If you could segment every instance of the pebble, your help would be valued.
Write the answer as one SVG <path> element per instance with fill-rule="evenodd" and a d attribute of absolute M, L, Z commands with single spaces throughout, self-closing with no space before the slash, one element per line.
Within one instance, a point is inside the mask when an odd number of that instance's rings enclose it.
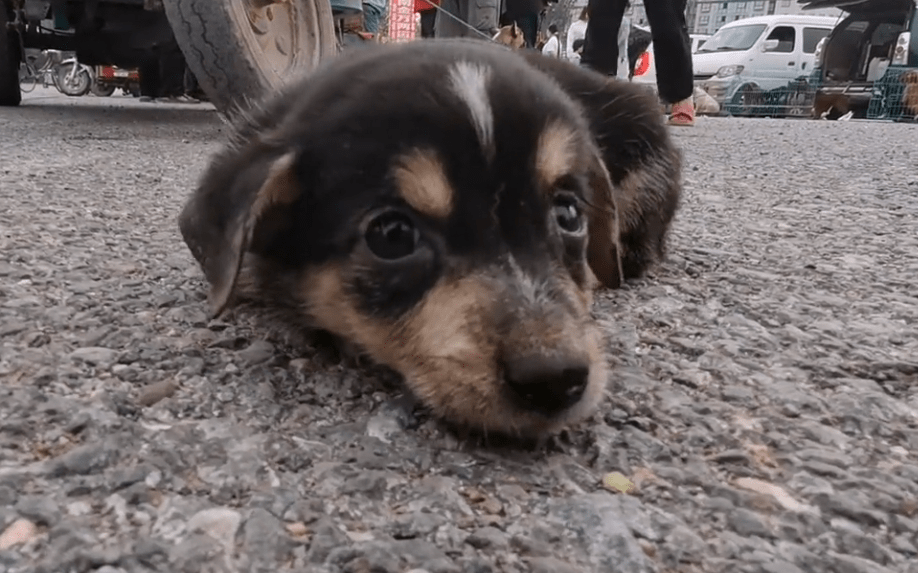
<path fill-rule="evenodd" d="M 118 357 L 120 351 L 102 347 L 84 347 L 76 350 L 71 353 L 71 357 L 76 360 L 85 362 L 91 365 L 98 366 L 108 366 L 114 363 Z"/>
<path fill-rule="evenodd" d="M 38 529 L 36 524 L 26 519 L 18 519 L 8 526 L 0 535 L 0 552 L 29 542 L 37 536 Z"/>

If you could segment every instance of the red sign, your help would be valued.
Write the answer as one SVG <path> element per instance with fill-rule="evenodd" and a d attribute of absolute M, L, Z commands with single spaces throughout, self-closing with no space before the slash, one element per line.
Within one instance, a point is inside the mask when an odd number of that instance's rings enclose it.
<path fill-rule="evenodd" d="M 390 0 L 389 25 L 388 38 L 389 42 L 402 42 L 414 40 L 416 37 L 416 29 L 414 5 L 414 0 Z"/>

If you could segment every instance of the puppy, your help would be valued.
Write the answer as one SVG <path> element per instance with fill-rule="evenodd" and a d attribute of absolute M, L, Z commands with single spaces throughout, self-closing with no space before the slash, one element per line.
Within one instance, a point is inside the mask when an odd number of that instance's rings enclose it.
<path fill-rule="evenodd" d="M 906 86 L 902 97 L 902 102 L 908 113 L 918 119 L 918 71 L 913 70 L 903 73 L 900 77 L 900 82 Z"/>
<path fill-rule="evenodd" d="M 525 45 L 525 38 L 522 32 L 515 22 L 510 25 L 504 26 L 499 29 L 497 33 L 493 36 L 492 40 L 497 43 L 508 47 L 514 50 L 521 50 Z"/>
<path fill-rule="evenodd" d="M 210 283 L 209 301 L 217 315 L 244 296 L 255 296 L 286 307 L 293 318 L 354 344 L 371 358 L 401 373 L 413 394 L 440 417 L 467 430 L 527 437 L 545 435 L 592 414 L 603 393 L 608 373 L 601 334 L 589 312 L 596 278 L 608 286 L 618 286 L 623 276 L 635 276 L 660 252 L 679 194 L 679 161 L 653 99 L 640 89 L 549 58 L 525 57 L 493 44 L 472 40 L 432 40 L 398 45 L 376 46 L 336 58 L 307 78 L 289 86 L 242 122 L 230 145 L 216 155 L 178 219 L 182 235 Z"/>

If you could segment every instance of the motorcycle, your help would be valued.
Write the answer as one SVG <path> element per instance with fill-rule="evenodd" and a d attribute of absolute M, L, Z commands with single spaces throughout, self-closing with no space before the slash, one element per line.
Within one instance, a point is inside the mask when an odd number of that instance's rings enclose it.
<path fill-rule="evenodd" d="M 126 69 L 108 65 L 97 65 L 94 71 L 94 81 L 90 91 L 94 95 L 98 97 L 108 97 L 114 94 L 115 90 L 120 88 L 125 95 L 131 95 L 137 97 L 140 95 L 140 75 L 138 70 L 134 69 Z"/>
<path fill-rule="evenodd" d="M 93 82 L 93 73 L 90 67 L 79 63 L 75 57 L 66 58 L 63 51 L 49 49 L 27 53 L 20 71 L 20 89 L 24 92 L 31 92 L 40 84 L 46 88 L 52 86 L 62 93 L 69 96 L 82 96 L 89 92 Z"/>

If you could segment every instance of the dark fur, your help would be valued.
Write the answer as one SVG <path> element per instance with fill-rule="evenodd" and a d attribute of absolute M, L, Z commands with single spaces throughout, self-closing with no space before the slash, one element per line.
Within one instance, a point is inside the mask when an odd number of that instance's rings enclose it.
<path fill-rule="evenodd" d="M 618 192 L 616 199 L 621 206 L 620 221 L 621 261 L 625 279 L 636 278 L 665 255 L 666 235 L 679 204 L 681 183 L 677 174 L 681 172 L 681 155 L 669 142 L 667 127 L 659 120 L 660 112 L 645 88 L 591 73 L 556 59 L 527 54 L 527 61 L 539 69 L 551 75 L 584 109 L 614 186 Z M 612 287 L 620 286 L 621 277 L 615 276 L 603 282 Z"/>
<path fill-rule="evenodd" d="M 232 305 L 237 291 L 248 291 L 286 305 L 293 317 L 357 345 L 375 360 L 404 374 L 408 387 L 440 417 L 474 430 L 530 435 L 553 431 L 591 413 L 605 387 L 606 366 L 599 332 L 588 309 L 596 276 L 608 287 L 621 284 L 620 263 L 626 277 L 636 276 L 662 254 L 666 231 L 679 201 L 679 157 L 668 136 L 656 102 L 643 91 L 550 58 L 518 54 L 484 42 L 452 40 L 375 47 L 337 58 L 305 80 L 293 83 L 241 122 L 231 144 L 216 156 L 179 218 L 181 232 L 211 285 L 210 300 L 216 313 Z M 487 114 L 472 111 L 486 89 Z M 395 257 L 378 250 L 409 246 Z M 458 72 L 466 83 L 451 84 Z"/>

